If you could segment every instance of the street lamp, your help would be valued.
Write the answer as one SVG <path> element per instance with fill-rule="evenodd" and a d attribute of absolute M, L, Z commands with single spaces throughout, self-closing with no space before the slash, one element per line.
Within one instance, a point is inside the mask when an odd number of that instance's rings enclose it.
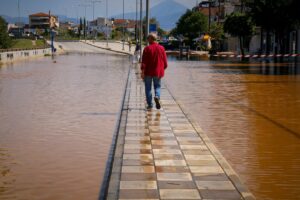
<path fill-rule="evenodd" d="M 88 21 L 86 19 L 86 9 L 87 7 L 91 7 L 91 5 L 87 4 L 80 4 L 77 6 L 84 7 L 85 11 L 85 22 Z M 86 23 L 85 23 L 84 28 L 84 32 L 85 42 L 86 40 Z"/>
<path fill-rule="evenodd" d="M 149 4 L 149 0 L 146 0 L 146 27 L 145 32 L 146 38 L 148 36 L 149 32 L 149 11 L 150 7 Z"/>
<path fill-rule="evenodd" d="M 142 4 L 143 0 L 140 0 L 140 36 L 139 34 L 140 38 L 140 59 L 142 59 L 142 39 L 143 41 L 142 37 L 143 31 L 142 33 L 143 29 L 143 25 L 142 16 L 143 10 L 142 12 L 143 8 Z"/>
<path fill-rule="evenodd" d="M 105 19 L 106 23 L 106 45 L 108 49 L 108 23 L 107 25 L 108 21 L 108 0 L 106 0 L 106 21 Z"/>
<path fill-rule="evenodd" d="M 93 20 L 95 20 L 94 11 L 96 2 L 97 3 L 101 3 L 103 1 L 98 1 L 95 0 L 91 1 L 91 2 L 93 6 Z"/>
<path fill-rule="evenodd" d="M 125 46 L 124 48 L 125 44 L 125 29 L 124 25 L 125 19 L 125 1 L 123 0 L 123 25 L 122 23 L 123 27 L 123 45 L 122 50 L 125 50 Z"/>

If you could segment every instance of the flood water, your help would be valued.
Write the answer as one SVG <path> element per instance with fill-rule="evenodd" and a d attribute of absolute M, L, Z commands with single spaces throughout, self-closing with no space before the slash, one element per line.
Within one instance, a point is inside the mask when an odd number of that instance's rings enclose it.
<path fill-rule="evenodd" d="M 300 65 L 288 61 L 284 63 L 269 63 L 255 60 L 250 63 L 242 63 L 235 61 L 170 61 L 165 80 L 169 88 L 179 104 L 184 105 L 184 110 L 188 113 L 198 122 L 205 132 L 240 176 L 242 180 L 256 197 L 263 200 L 284 200 L 289 199 L 293 200 L 300 199 L 300 97 Z"/>
<path fill-rule="evenodd" d="M 6 66 L 0 66 L 0 200 L 12 199 L 25 200 L 56 200 L 97 199 L 114 130 L 120 107 L 129 65 L 128 57 L 105 54 L 71 54 L 55 57 L 56 63 L 50 58 L 43 58 L 32 61 L 21 62 Z"/>

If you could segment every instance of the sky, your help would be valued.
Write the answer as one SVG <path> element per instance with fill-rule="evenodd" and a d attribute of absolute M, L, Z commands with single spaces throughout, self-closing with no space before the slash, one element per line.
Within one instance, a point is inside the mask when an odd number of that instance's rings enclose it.
<path fill-rule="evenodd" d="M 108 16 L 117 15 L 123 13 L 123 0 L 20 0 L 20 17 L 26 17 L 30 14 L 38 12 L 44 12 L 48 13 L 49 9 L 54 15 L 64 15 L 68 17 L 77 18 L 85 15 L 85 8 L 83 5 L 92 4 L 88 2 L 95 1 L 99 1 L 94 4 L 95 17 L 106 17 L 106 2 L 108 2 Z M 13 17 L 18 17 L 18 0 L 0 0 L 0 15 L 5 15 Z M 124 0 L 125 7 L 125 13 L 131 12 L 135 12 L 136 8 L 136 0 Z M 196 0 L 174 0 L 179 3 L 184 5 L 189 8 L 195 6 L 198 1 Z M 88 20 L 91 20 L 93 17 L 93 10 L 92 6 L 88 6 L 90 7 L 86 7 L 86 15 Z M 156 5 L 164 1 L 170 1 L 168 0 L 150 0 L 151 7 Z M 146 3 L 146 0 L 142 1 Z M 140 2 L 140 0 L 137 1 Z"/>

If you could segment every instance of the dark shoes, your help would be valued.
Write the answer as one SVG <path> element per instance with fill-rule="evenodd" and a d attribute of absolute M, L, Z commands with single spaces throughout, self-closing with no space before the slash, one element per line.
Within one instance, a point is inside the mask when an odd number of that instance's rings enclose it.
<path fill-rule="evenodd" d="M 148 110 L 152 110 L 152 106 L 149 106 L 148 104 L 147 109 Z"/>
<path fill-rule="evenodd" d="M 156 109 L 160 109 L 161 107 L 160 103 L 160 99 L 158 97 L 154 97 L 154 100 L 156 105 Z"/>

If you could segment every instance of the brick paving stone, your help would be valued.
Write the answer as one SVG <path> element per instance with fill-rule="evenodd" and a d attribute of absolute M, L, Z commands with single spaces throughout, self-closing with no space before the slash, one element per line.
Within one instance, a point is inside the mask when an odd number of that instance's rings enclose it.
<path fill-rule="evenodd" d="M 159 195 L 158 190 L 154 189 L 149 190 L 141 189 L 121 189 L 120 191 L 119 198 L 122 199 L 159 199 Z"/>
<path fill-rule="evenodd" d="M 156 179 L 156 173 L 141 173 L 143 174 L 139 173 L 122 173 L 121 176 L 121 180 L 124 181 L 155 181 Z"/>
<path fill-rule="evenodd" d="M 192 177 L 190 173 L 157 173 L 157 180 L 162 181 L 191 181 L 192 179 Z M 205 187 L 204 189 L 206 189 Z M 201 182 L 200 183 L 201 185 Z"/>
<path fill-rule="evenodd" d="M 183 200 L 192 199 L 201 199 L 200 195 L 199 194 L 198 190 L 194 189 L 160 189 L 160 195 L 161 199 L 185 199 Z"/>
<path fill-rule="evenodd" d="M 197 187 L 194 182 L 195 181 L 169 181 L 171 180 L 167 181 L 159 181 L 158 179 L 158 187 L 161 189 L 197 189 Z"/>
<path fill-rule="evenodd" d="M 123 189 L 157 189 L 157 182 L 155 181 L 121 181 L 120 183 L 120 187 L 121 191 Z"/>

